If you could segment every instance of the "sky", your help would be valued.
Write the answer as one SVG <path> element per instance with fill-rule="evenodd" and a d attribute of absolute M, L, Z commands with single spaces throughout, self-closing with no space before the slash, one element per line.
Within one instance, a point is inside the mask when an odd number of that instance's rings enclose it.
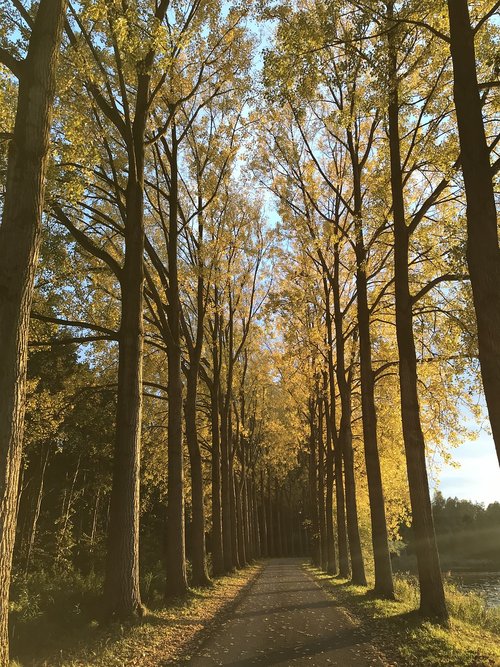
<path fill-rule="evenodd" d="M 445 497 L 455 497 L 483 503 L 487 505 L 495 501 L 500 502 L 500 469 L 492 436 L 485 430 L 481 430 L 477 439 L 468 441 L 453 451 L 453 459 L 460 467 L 454 467 L 441 463 L 442 467 L 439 476 L 439 481 L 432 483 L 433 490 L 439 489 Z"/>

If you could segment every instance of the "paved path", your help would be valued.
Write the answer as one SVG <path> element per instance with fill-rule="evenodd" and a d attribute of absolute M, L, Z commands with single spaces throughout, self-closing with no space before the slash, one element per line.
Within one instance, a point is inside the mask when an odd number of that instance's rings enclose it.
<path fill-rule="evenodd" d="M 263 571 L 232 615 L 201 648 L 199 654 L 187 664 L 191 667 L 210 667 L 217 665 L 236 667 L 281 665 L 310 666 L 340 665 L 347 667 L 383 666 L 370 643 L 368 628 L 356 627 L 346 614 L 338 607 L 336 601 L 323 590 L 301 567 L 301 561 L 296 559 L 280 559 L 267 562 Z"/>

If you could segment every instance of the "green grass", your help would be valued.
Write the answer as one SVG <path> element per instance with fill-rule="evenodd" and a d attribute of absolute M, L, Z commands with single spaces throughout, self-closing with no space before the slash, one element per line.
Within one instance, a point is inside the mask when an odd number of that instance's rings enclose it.
<path fill-rule="evenodd" d="M 449 629 L 422 620 L 418 613 L 419 598 L 417 580 L 409 575 L 395 575 L 396 601 L 378 600 L 364 588 L 351 585 L 348 581 L 332 577 L 312 567 L 307 567 L 308 571 L 328 590 L 351 615 L 367 628 L 371 642 L 386 656 L 386 664 L 401 667 L 490 667 L 500 665 L 500 608 L 487 608 L 481 597 L 470 593 L 465 594 L 449 583 L 445 584 L 446 594 L 451 620 Z"/>
<path fill-rule="evenodd" d="M 25 618 L 23 614 L 28 613 L 22 594 L 12 611 L 18 615 L 19 637 L 14 637 L 11 667 L 124 667 L 156 667 L 160 664 L 176 664 L 187 659 L 215 622 L 225 614 L 260 569 L 258 564 L 233 574 L 216 579 L 210 588 L 191 589 L 187 599 L 175 601 L 170 605 L 148 610 L 144 617 L 135 623 L 126 624 L 114 623 L 100 626 L 94 613 L 98 590 L 92 589 L 88 594 L 88 606 L 63 620 L 64 612 L 57 606 L 58 598 L 53 599 L 54 609 L 48 604 L 45 589 L 38 602 L 35 593 L 31 592 L 37 612 Z M 72 602 L 66 609 L 73 609 Z"/>

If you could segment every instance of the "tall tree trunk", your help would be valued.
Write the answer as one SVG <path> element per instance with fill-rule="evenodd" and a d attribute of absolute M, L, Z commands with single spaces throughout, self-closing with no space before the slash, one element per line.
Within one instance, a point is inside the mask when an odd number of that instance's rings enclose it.
<path fill-rule="evenodd" d="M 348 555 L 347 532 L 346 528 L 343 462 L 341 444 L 336 425 L 336 403 L 335 380 L 335 370 L 333 358 L 334 345 L 332 316 L 330 306 L 330 290 L 326 278 L 323 276 L 323 282 L 325 294 L 328 353 L 328 380 L 330 391 L 330 407 L 329 418 L 333 447 L 333 456 L 335 487 L 337 526 L 337 533 L 339 568 L 339 577 L 348 578 L 350 574 Z"/>
<path fill-rule="evenodd" d="M 178 270 L 178 162 L 177 153 L 178 147 L 175 121 L 172 121 L 172 135 L 169 159 L 170 165 L 169 218 L 168 250 L 168 269 L 169 275 L 167 315 L 171 339 L 167 347 L 168 361 L 168 383 L 167 392 L 169 404 L 168 419 L 168 502 L 167 525 L 167 575 L 166 592 L 168 596 L 181 596 L 187 594 L 187 583 L 185 549 L 184 471 L 182 425 L 181 338 Z"/>
<path fill-rule="evenodd" d="M 244 482 L 242 492 L 243 529 L 244 533 L 244 540 L 246 560 L 247 563 L 253 560 L 251 532 L 251 520 L 250 522 L 251 504 L 249 501 L 249 488 L 250 482 L 247 473 L 245 472 Z"/>
<path fill-rule="evenodd" d="M 326 571 L 330 574 L 334 574 L 337 570 L 337 563 L 335 547 L 335 540 L 333 516 L 334 468 L 330 412 L 328 399 L 325 393 L 324 400 L 324 409 L 327 432 L 326 461 L 326 503 L 325 507 L 326 515 L 326 538 L 327 558 Z M 325 389 L 327 389 L 328 381 L 329 380 L 325 379 Z"/>
<path fill-rule="evenodd" d="M 95 571 L 96 560 L 95 555 L 95 548 L 97 531 L 98 521 L 98 514 L 101 492 L 101 487 L 99 487 L 96 494 L 94 507 L 92 520 L 92 524 L 90 538 L 89 543 L 90 565 L 90 570 L 93 574 Z"/>
<path fill-rule="evenodd" d="M 332 288 L 333 292 L 336 354 L 336 372 L 341 401 L 341 416 L 338 440 L 344 464 L 345 497 L 346 505 L 347 529 L 349 540 L 349 547 L 351 558 L 352 582 L 357 585 L 366 586 L 366 578 L 360 540 L 357 508 L 351 421 L 352 416 L 351 397 L 351 381 L 346 378 L 345 357 L 345 349 L 343 325 L 343 315 L 340 302 L 340 293 L 339 274 L 340 266 L 339 245 L 337 242 L 334 247 L 334 271 Z"/>
<path fill-rule="evenodd" d="M 261 540 L 261 552 L 263 557 L 269 557 L 268 538 L 268 530 L 266 506 L 266 499 L 264 475 L 264 471 L 261 467 L 260 478 L 260 493 L 259 516 L 259 520 Z"/>
<path fill-rule="evenodd" d="M 230 461 L 228 437 L 228 410 L 227 405 L 228 401 L 225 397 L 222 402 L 221 417 L 221 483 L 222 503 L 222 524 L 223 546 L 224 567 L 227 572 L 234 570 L 233 551 L 231 533 L 231 495 L 230 472 Z"/>
<path fill-rule="evenodd" d="M 239 555 L 238 524 L 238 514 L 236 494 L 236 484 L 234 468 L 234 452 L 230 454 L 229 466 L 230 520 L 230 529 L 231 547 L 233 558 L 232 567 L 238 569 L 241 567 Z M 229 419 L 228 442 L 228 447 L 231 453 L 233 448 L 232 445 L 232 437 L 231 416 Z"/>
<path fill-rule="evenodd" d="M 367 586 L 359 530 L 356 493 L 353 450 L 352 443 L 352 431 L 349 423 L 345 423 L 342 438 L 342 444 L 344 464 L 346 499 L 347 529 L 349 540 L 349 548 L 351 557 L 352 581 L 355 585 Z"/>
<path fill-rule="evenodd" d="M 143 315 L 144 251 L 145 244 L 144 203 L 145 136 L 150 102 L 150 68 L 155 54 L 150 50 L 138 68 L 138 78 L 134 118 L 130 126 L 130 134 L 127 139 L 128 175 L 125 197 L 125 255 L 123 268 L 120 274 L 121 298 L 121 319 L 120 323 L 116 429 L 113 476 L 110 504 L 106 574 L 104 588 L 107 613 L 124 618 L 142 614 L 143 610 L 140 597 L 139 571 L 140 455 L 141 441 L 143 357 L 144 334 Z"/>
<path fill-rule="evenodd" d="M 143 254 L 144 234 L 142 218 L 142 189 L 139 183 L 131 184 L 127 192 L 128 216 L 125 234 L 125 260 L 121 285 L 121 321 L 120 328 L 116 427 L 106 569 L 105 588 L 105 602 L 108 614 L 125 618 L 142 613 L 139 583 L 139 512 L 140 454 L 142 407 L 143 308 Z M 137 216 L 135 220 L 132 211 L 135 207 Z"/>
<path fill-rule="evenodd" d="M 271 478 L 269 468 L 267 471 L 267 522 L 268 544 L 268 554 L 271 558 L 276 556 L 275 543 L 274 516 L 274 511 L 272 499 L 271 486 Z"/>
<path fill-rule="evenodd" d="M 349 129 L 347 136 L 353 175 L 356 266 L 357 308 L 359 338 L 363 436 L 365 459 L 369 497 L 375 576 L 375 593 L 384 598 L 394 599 L 394 591 L 391 562 L 388 543 L 388 535 L 377 436 L 377 419 L 375 403 L 375 385 L 372 361 L 369 306 L 368 301 L 367 268 L 367 257 L 363 234 L 361 174 L 357 148 L 351 131 Z"/>
<path fill-rule="evenodd" d="M 206 560 L 204 492 L 202 459 L 197 432 L 197 406 L 198 365 L 193 359 L 187 374 L 187 383 L 185 405 L 186 438 L 190 460 L 191 480 L 191 492 L 192 514 L 191 531 L 192 583 L 196 586 L 205 586 L 210 583 Z"/>
<path fill-rule="evenodd" d="M 335 491 L 336 501 L 337 535 L 339 563 L 339 576 L 342 578 L 349 578 L 350 572 L 348 553 L 345 500 L 342 448 L 338 437 L 334 447 Z"/>
<path fill-rule="evenodd" d="M 477 323 L 479 356 L 483 384 L 490 421 L 498 458 L 500 464 L 500 257 L 497 220 L 490 154 L 486 139 L 482 114 L 482 104 L 478 87 L 474 41 L 474 33 L 471 26 L 467 0 L 448 0 L 451 47 L 454 75 L 454 97 L 459 134 L 461 160 L 467 204 L 467 258 Z"/>
<path fill-rule="evenodd" d="M 283 535 L 282 514 L 281 495 L 279 487 L 277 478 L 275 478 L 275 482 L 274 486 L 275 492 L 275 521 L 276 543 L 276 555 L 282 558 L 283 554 Z"/>
<path fill-rule="evenodd" d="M 318 503 L 319 523 L 320 545 L 321 552 L 320 555 L 320 565 L 323 570 L 327 569 L 328 558 L 326 532 L 325 491 L 325 471 L 324 454 L 323 425 L 323 402 L 321 396 L 318 401 Z"/>
<path fill-rule="evenodd" d="M 236 506 L 237 538 L 238 560 L 238 567 L 244 567 L 246 564 L 246 553 L 244 521 L 244 483 L 243 474 L 238 480 L 238 476 L 234 473 L 235 497 Z"/>
<path fill-rule="evenodd" d="M 51 115 L 55 90 L 55 76 L 65 10 L 65 0 L 41 0 L 34 23 L 25 61 L 19 64 L 19 90 L 14 132 L 9 147 L 4 204 L 0 229 L 0 507 L 0 666 L 9 665 L 8 625 L 9 589 L 15 533 L 19 475 L 24 425 L 29 319 L 40 241 Z"/>
<path fill-rule="evenodd" d="M 257 488 L 255 470 L 253 470 L 252 477 L 252 507 L 254 531 L 254 554 L 256 559 L 261 558 L 262 554 L 262 537 L 259 520 L 259 509 L 257 493 Z"/>
<path fill-rule="evenodd" d="M 211 495 L 212 503 L 212 529 L 211 534 L 212 566 L 214 576 L 220 576 L 224 571 L 224 563 L 222 533 L 221 483 L 221 464 L 220 441 L 219 418 L 219 384 L 214 377 L 213 385 L 211 388 L 211 415 L 212 437 L 212 456 L 211 460 L 212 482 L 212 491 Z"/>
<path fill-rule="evenodd" d="M 316 443 L 315 414 L 314 402 L 312 398 L 309 401 L 310 422 L 309 447 L 309 494 L 311 529 L 311 556 L 313 565 L 317 567 L 321 566 L 321 547 L 319 523 L 318 494 L 317 496 L 318 482 L 317 459 Z"/>
<path fill-rule="evenodd" d="M 394 226 L 394 259 L 395 281 L 396 331 L 399 356 L 399 373 L 403 435 L 404 439 L 420 588 L 420 611 L 425 616 L 446 623 L 448 618 L 433 522 L 425 456 L 425 442 L 421 426 L 417 382 L 417 368 L 412 319 L 412 301 L 409 286 L 409 231 L 406 225 L 400 150 L 399 125 L 399 101 L 397 75 L 397 51 L 394 32 L 395 28 L 391 26 L 388 34 L 390 90 L 388 117 L 391 168 L 391 184 Z M 393 15 L 393 4 L 388 2 L 388 15 L 391 22 Z"/>
<path fill-rule="evenodd" d="M 28 573 L 33 548 L 35 543 L 36 537 L 37 526 L 42 504 L 45 476 L 47 466 L 50 452 L 50 447 L 47 443 L 43 448 L 40 464 L 40 478 L 36 500 L 27 547 L 25 563 L 25 572 Z"/>

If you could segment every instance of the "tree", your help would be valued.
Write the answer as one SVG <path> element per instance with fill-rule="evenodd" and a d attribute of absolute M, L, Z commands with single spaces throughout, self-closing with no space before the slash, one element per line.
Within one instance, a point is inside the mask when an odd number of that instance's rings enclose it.
<path fill-rule="evenodd" d="M 422 614 L 447 624 L 448 617 L 433 523 L 425 456 L 425 443 L 421 425 L 417 381 L 417 364 L 413 329 L 412 298 L 410 293 L 408 272 L 409 258 L 409 232 L 406 220 L 401 162 L 399 127 L 399 110 L 397 44 L 395 28 L 392 22 L 394 7 L 390 1 L 387 5 L 388 26 L 389 88 L 388 115 L 388 125 L 390 152 L 392 202 L 394 226 L 394 258 L 396 329 L 399 357 L 399 374 L 403 431 L 417 555 L 420 587 L 420 609 Z"/>
<path fill-rule="evenodd" d="M 493 176 L 500 165 L 490 166 L 490 149 L 486 140 L 482 110 L 483 104 L 477 78 L 474 38 L 477 31 L 498 7 L 498 3 L 479 21 L 475 29 L 471 25 L 467 0 L 448 0 L 450 30 L 450 48 L 453 62 L 454 78 L 454 97 L 460 143 L 460 160 L 463 173 L 467 206 L 467 259 L 474 300 L 477 325 L 478 348 L 484 390 L 493 436 L 500 465 L 500 412 L 498 404 L 500 392 L 500 261 L 497 220 Z"/>
<path fill-rule="evenodd" d="M 16 521 L 17 491 L 21 459 L 26 393 L 27 350 L 29 319 L 35 272 L 39 249 L 52 108 L 55 91 L 56 66 L 60 48 L 65 9 L 65 0 L 41 0 L 34 19 L 25 9 L 21 15 L 31 29 L 25 59 L 19 60 L 7 49 L 0 49 L 0 62 L 9 68 L 19 82 L 17 108 L 13 132 L 10 138 L 5 195 L 0 230 L 0 364 L 2 368 L 0 383 L 0 525 L 2 537 L 0 547 L 0 665 L 8 665 L 8 613 L 9 587 Z"/>

